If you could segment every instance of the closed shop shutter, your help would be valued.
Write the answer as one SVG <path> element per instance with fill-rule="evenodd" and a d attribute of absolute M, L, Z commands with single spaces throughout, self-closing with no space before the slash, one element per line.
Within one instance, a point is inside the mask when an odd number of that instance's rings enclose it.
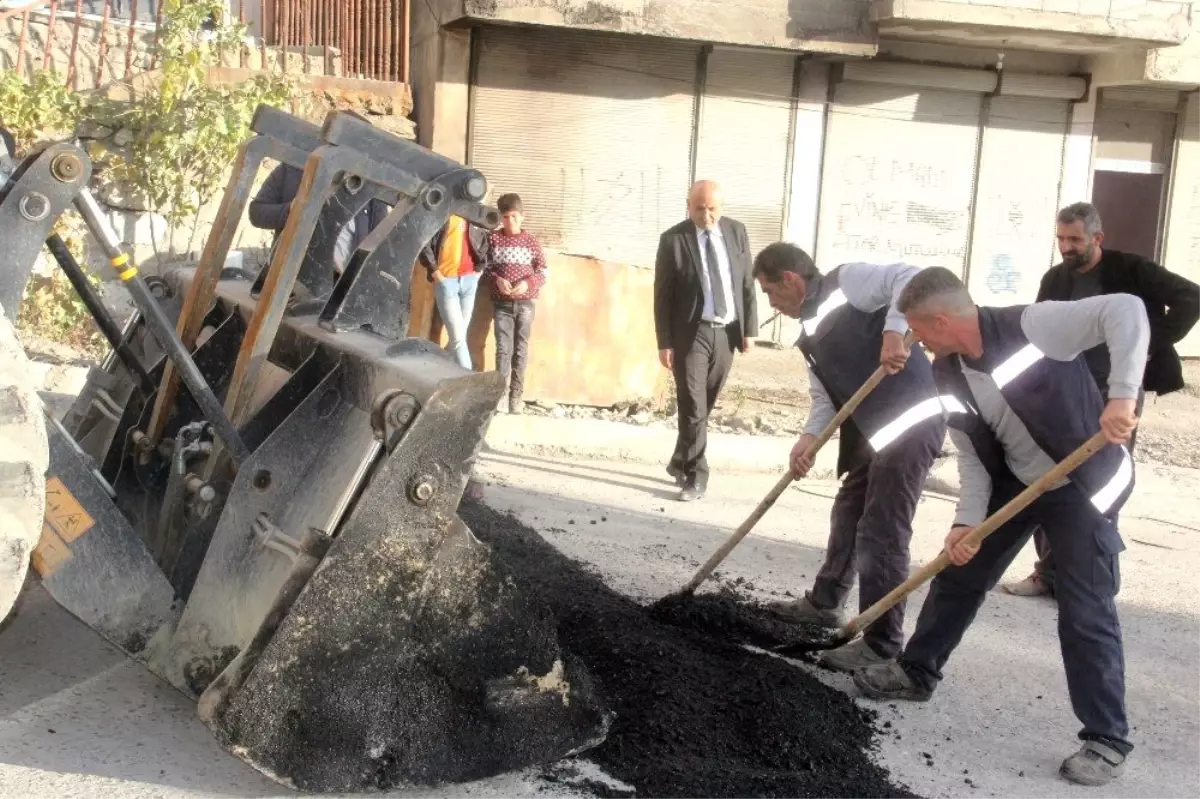
<path fill-rule="evenodd" d="M 789 141 L 792 113 L 792 95 L 796 57 L 788 54 L 733 50 L 718 50 L 709 54 L 700 116 L 695 178 L 717 180 L 724 189 L 725 213 L 746 225 L 753 253 L 781 238 L 785 206 Z"/>
<path fill-rule="evenodd" d="M 528 28 L 483 28 L 481 34 L 473 93 L 469 159 L 489 180 L 493 202 L 501 193 L 516 192 L 523 198 L 529 229 L 539 235 L 546 245 L 569 253 L 652 267 L 660 232 L 686 217 L 686 194 L 689 183 L 697 44 L 554 29 Z"/>
<path fill-rule="evenodd" d="M 741 50 L 716 50 L 708 56 L 698 133 L 695 178 L 716 180 L 724 189 L 724 214 L 745 224 L 753 255 L 782 237 L 788 182 L 789 143 L 792 120 L 792 99 L 796 60 L 795 55 Z M 765 295 L 757 289 L 759 322 L 766 322 L 773 314 Z M 761 333 L 770 338 L 774 328 L 768 325 Z"/>
<path fill-rule="evenodd" d="M 1068 99 L 1002 93 L 990 99 L 983 133 L 967 286 L 978 304 L 1000 306 L 1034 302 L 1043 273 L 1056 261 L 1057 251 L 1054 233 L 1070 107 Z M 1062 78 L 1068 93 L 1072 82 L 1077 82 L 1079 93 L 1087 91 L 1083 79 Z M 1008 75 L 1002 86 L 1009 86 Z"/>
<path fill-rule="evenodd" d="M 1164 252 L 1162 265 L 1194 282 L 1200 283 L 1200 92 L 1192 91 L 1185 98 L 1174 155 Z M 1185 357 L 1200 357 L 1200 325 L 1196 325 L 1176 347 L 1179 354 Z"/>
<path fill-rule="evenodd" d="M 941 265 L 963 275 L 965 267 L 982 97 L 995 86 L 994 74 L 981 71 L 870 63 L 847 65 L 842 81 L 837 84 L 828 119 L 818 225 L 817 264 L 824 272 L 842 263 L 857 261 L 891 263 L 902 261 L 919 266 Z"/>

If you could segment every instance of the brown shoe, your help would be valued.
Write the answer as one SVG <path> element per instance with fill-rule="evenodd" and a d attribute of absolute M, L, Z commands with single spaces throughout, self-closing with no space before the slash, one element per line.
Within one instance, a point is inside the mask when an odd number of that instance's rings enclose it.
<path fill-rule="evenodd" d="M 1051 589 L 1036 571 L 1028 577 L 1018 582 L 1001 585 L 1003 591 L 1016 596 L 1031 597 L 1044 596 L 1052 594 Z"/>

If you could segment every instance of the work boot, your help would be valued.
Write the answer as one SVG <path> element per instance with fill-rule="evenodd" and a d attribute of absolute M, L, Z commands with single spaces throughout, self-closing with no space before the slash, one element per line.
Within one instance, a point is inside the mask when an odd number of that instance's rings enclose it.
<path fill-rule="evenodd" d="M 832 629 L 840 628 L 843 624 L 840 609 L 825 609 L 817 607 L 811 602 L 811 592 L 806 592 L 804 597 L 798 600 L 770 602 L 767 607 L 785 621 L 797 624 L 813 624 Z"/>
<path fill-rule="evenodd" d="M 1103 743 L 1092 739 L 1084 742 L 1079 751 L 1064 760 L 1059 771 L 1060 775 L 1069 782 L 1089 786 L 1101 786 L 1122 775 L 1125 767 L 1125 756 Z"/>
<path fill-rule="evenodd" d="M 682 502 L 688 502 L 700 499 L 706 494 L 706 484 L 697 478 L 696 477 L 684 484 L 678 498 Z"/>
<path fill-rule="evenodd" d="M 841 672 L 851 673 L 861 669 L 888 661 L 889 659 L 877 654 L 865 640 L 861 639 L 825 653 L 818 659 L 820 664 L 833 670 Z"/>
<path fill-rule="evenodd" d="M 1052 595 L 1052 590 L 1036 570 L 1031 575 L 1018 582 L 1005 584 L 1001 586 L 1004 591 L 1015 596 L 1032 597 Z"/>
<path fill-rule="evenodd" d="M 899 663 L 893 660 L 884 662 L 861 669 L 853 673 L 854 684 L 866 697 L 877 700 L 899 700 L 921 702 L 928 701 L 932 695 L 932 691 L 921 687 L 911 678 Z"/>

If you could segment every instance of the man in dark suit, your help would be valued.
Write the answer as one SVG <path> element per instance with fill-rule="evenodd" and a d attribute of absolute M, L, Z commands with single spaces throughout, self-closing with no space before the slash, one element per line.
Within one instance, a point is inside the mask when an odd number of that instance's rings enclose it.
<path fill-rule="evenodd" d="M 687 204 L 689 219 L 662 233 L 656 259 L 654 302 L 656 336 L 660 362 L 674 374 L 678 408 L 678 435 L 676 447 L 667 469 L 681 489 L 679 500 L 690 501 L 702 497 L 707 489 L 708 467 L 705 455 L 707 419 L 728 376 L 735 348 L 745 353 L 757 329 L 756 299 L 749 241 L 744 224 L 722 216 L 721 188 L 713 181 L 699 181 L 691 187 Z"/>
<path fill-rule="evenodd" d="M 1036 301 L 1075 301 L 1108 294 L 1131 294 L 1142 299 L 1150 325 L 1149 352 L 1135 413 L 1141 415 L 1145 392 L 1153 392 L 1159 396 L 1184 388 L 1182 365 L 1175 347 L 1200 320 L 1200 286 L 1141 255 L 1103 248 L 1104 235 L 1102 221 L 1096 208 L 1090 203 L 1078 202 L 1061 209 L 1056 220 L 1056 234 L 1062 262 L 1046 272 L 1042 279 Z M 1038 529 L 1033 537 L 1039 559 L 1031 575 L 1016 583 L 1002 585 L 1003 591 L 1020 596 L 1053 595 L 1055 570 L 1049 539 L 1045 531 Z M 1107 401 L 1110 355 L 1106 345 L 1098 345 L 1083 354 L 1103 397 Z M 1127 447 L 1132 454 L 1136 441 L 1136 431 L 1130 438 Z"/>

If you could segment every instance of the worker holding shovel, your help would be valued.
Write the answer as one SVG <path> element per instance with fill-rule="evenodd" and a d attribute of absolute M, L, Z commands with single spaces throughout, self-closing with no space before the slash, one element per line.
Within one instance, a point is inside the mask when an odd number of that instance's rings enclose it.
<path fill-rule="evenodd" d="M 1146 312 L 1139 298 L 1125 294 L 1003 308 L 977 308 L 959 277 L 944 268 L 929 268 L 910 279 L 898 302 L 913 332 L 937 357 L 933 369 L 958 454 L 961 487 L 956 519 L 944 546 L 951 564 L 934 577 L 912 636 L 897 662 L 872 665 L 854 674 L 854 683 L 872 699 L 927 701 L 942 677 L 942 670 L 985 598 L 1037 525 L 1048 533 L 1057 560 L 1058 632 L 1072 706 L 1082 725 L 1082 748 L 1064 761 L 1059 773 L 1070 782 L 1101 786 L 1122 773 L 1128 752 L 1123 645 L 1114 597 L 1119 587 L 1118 553 L 1124 549 L 1114 518 L 1134 487 L 1133 462 L 1124 444 L 1137 425 L 1135 410 L 1150 338 Z M 1055 465 L 1101 432 L 1109 442 L 977 544 L 962 540 L 991 513 L 1056 469 Z M 1111 364 L 1106 405 L 1081 353 L 1101 344 L 1108 346 Z"/>
<path fill-rule="evenodd" d="M 837 474 L 844 477 L 834 502 L 826 559 L 810 590 L 798 601 L 774 603 L 773 610 L 788 621 L 837 628 L 842 624 L 841 609 L 858 573 L 860 610 L 872 605 L 907 578 L 913 517 L 929 471 L 944 442 L 945 424 L 929 361 L 919 347 L 905 344 L 906 321 L 894 303 L 918 269 L 902 264 L 883 266 L 849 262 L 822 276 L 807 252 L 781 241 L 764 249 L 755 260 L 754 273 L 774 309 L 803 323 L 799 344 L 808 366 L 813 404 L 805 430 L 792 452 L 791 465 L 795 477 L 802 477 L 812 468 L 817 435 L 882 364 L 889 374 L 853 410 L 840 432 Z M 858 640 L 823 654 L 822 663 L 835 670 L 850 671 L 893 658 L 903 646 L 903 602 L 896 604 Z"/>

